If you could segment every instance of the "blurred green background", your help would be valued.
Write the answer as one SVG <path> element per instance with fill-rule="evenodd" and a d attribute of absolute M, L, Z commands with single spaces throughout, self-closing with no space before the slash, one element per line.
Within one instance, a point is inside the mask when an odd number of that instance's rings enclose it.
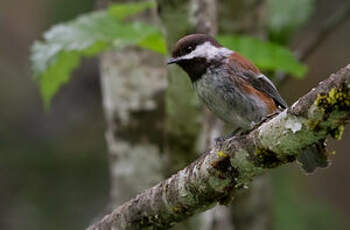
<path fill-rule="evenodd" d="M 105 125 L 101 102 L 101 97 L 98 74 L 98 64 L 96 59 L 87 59 L 74 73 L 71 82 L 63 87 L 54 99 L 50 110 L 45 113 L 37 83 L 33 81 L 29 61 L 30 47 L 34 40 L 41 39 L 42 33 L 54 24 L 71 19 L 82 13 L 92 11 L 95 7 L 94 0 L 31 0 L 25 1 L 13 0 L 0 2 L 0 165 L 0 229 L 83 229 L 98 216 L 103 214 L 108 205 L 109 181 L 107 150 L 104 138 Z M 348 128 L 340 142 L 329 141 L 329 149 L 335 149 L 337 153 L 330 168 L 318 172 L 314 175 L 305 177 L 294 165 L 273 171 L 275 221 L 277 230 L 296 229 L 350 229 L 350 185 L 347 168 L 350 161 L 350 132 Z M 350 46 L 346 43 L 350 41 L 350 19 L 328 37 L 306 62 L 309 68 L 307 76 L 302 80 L 290 79 L 281 88 L 281 93 L 290 104 L 331 73 L 350 62 Z M 290 40 L 291 48 L 296 47 L 308 40 L 321 23 L 348 0 L 317 0 L 311 17 Z M 287 38 L 272 35 L 271 37 L 286 43 Z"/>

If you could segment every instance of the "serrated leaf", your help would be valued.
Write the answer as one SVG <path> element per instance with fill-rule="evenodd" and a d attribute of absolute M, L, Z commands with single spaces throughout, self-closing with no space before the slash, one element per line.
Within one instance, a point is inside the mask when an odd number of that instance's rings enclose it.
<path fill-rule="evenodd" d="M 142 3 L 124 4 L 116 8 L 113 5 L 109 10 L 103 11 L 98 11 L 80 16 L 76 19 L 66 23 L 56 25 L 44 34 L 44 41 L 34 43 L 31 56 L 32 66 L 35 78 L 39 80 L 41 95 L 46 106 L 50 104 L 51 99 L 63 84 L 68 82 L 71 72 L 77 67 L 80 62 L 81 58 L 95 55 L 111 48 L 119 48 L 132 45 L 136 45 L 148 49 L 161 53 L 165 53 L 165 42 L 158 28 L 141 22 L 136 22 L 126 23 L 119 21 L 128 16 L 155 5 L 151 2 L 140 2 Z M 117 17 L 110 12 L 115 13 L 122 9 L 127 11 L 129 6 L 131 10 Z M 140 4 L 139 8 L 136 4 Z"/>
<path fill-rule="evenodd" d="M 306 66 L 299 62 L 293 55 L 289 50 L 282 46 L 269 42 L 265 42 L 255 38 L 247 36 L 227 35 L 221 35 L 223 36 L 218 36 L 218 40 L 222 45 L 231 49 L 239 52 L 249 59 L 254 63 L 260 68 L 264 70 L 277 70 L 289 73 L 290 74 L 299 78 L 303 77 L 307 70 Z"/>

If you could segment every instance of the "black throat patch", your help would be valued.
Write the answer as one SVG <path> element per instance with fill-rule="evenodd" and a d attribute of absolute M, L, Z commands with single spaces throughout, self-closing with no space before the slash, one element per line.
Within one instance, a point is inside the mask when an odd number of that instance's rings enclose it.
<path fill-rule="evenodd" d="M 177 63 L 189 76 L 192 82 L 194 82 L 198 80 L 202 77 L 202 75 L 206 73 L 210 65 L 205 58 L 192 58 L 194 59 L 184 60 L 183 60 L 178 63 Z"/>
<path fill-rule="evenodd" d="M 209 42 L 212 46 L 217 47 L 222 47 L 214 38 L 209 35 L 205 34 L 192 34 L 187 36 L 186 36 L 178 41 L 172 53 L 172 58 L 180 58 L 188 54 L 189 54 L 197 48 L 197 46 L 201 45 L 207 42 Z M 203 74 L 205 74 L 208 68 L 213 64 L 213 60 L 210 60 L 211 64 L 205 57 L 192 57 L 194 58 L 180 60 L 176 63 L 186 71 L 193 83 L 194 82 L 201 78 Z"/>

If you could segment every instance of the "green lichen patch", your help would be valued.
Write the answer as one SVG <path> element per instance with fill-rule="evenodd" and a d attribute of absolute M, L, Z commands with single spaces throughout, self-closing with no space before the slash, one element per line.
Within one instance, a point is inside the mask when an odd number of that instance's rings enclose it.
<path fill-rule="evenodd" d="M 143 216 L 140 220 L 136 219 L 130 223 L 130 226 L 132 226 L 136 229 L 166 229 L 170 227 L 171 225 L 171 221 L 167 223 L 162 220 L 159 215 L 150 215 L 148 216 Z"/>
<path fill-rule="evenodd" d="M 344 128 L 344 122 L 338 122 L 337 124 L 326 122 L 328 118 L 332 117 L 337 116 L 338 113 L 333 112 L 348 112 L 350 109 L 350 89 L 345 83 L 338 88 L 332 88 L 328 93 L 324 93 L 318 94 L 314 104 L 315 104 L 317 108 L 321 109 L 317 116 L 312 119 L 307 121 L 307 125 L 312 131 L 319 132 L 323 131 L 331 135 L 334 139 L 339 140 L 341 139 Z"/>
<path fill-rule="evenodd" d="M 286 156 L 281 159 L 277 154 L 272 151 L 268 149 L 260 148 L 259 148 L 254 152 L 254 156 L 251 159 L 251 160 L 256 167 L 267 168 L 274 168 L 286 163 L 291 162 L 295 160 L 295 156 L 289 155 Z"/>
<path fill-rule="evenodd" d="M 317 142 L 307 146 L 303 148 L 301 152 L 297 157 L 297 162 L 300 167 L 301 167 L 306 174 L 310 174 L 314 172 L 317 168 L 324 168 L 328 167 L 330 163 L 328 157 L 329 159 L 329 154 L 326 149 L 326 144 L 324 139 L 322 139 Z"/>
<path fill-rule="evenodd" d="M 344 125 L 340 125 L 338 126 L 330 132 L 331 136 L 336 140 L 341 140 L 344 130 Z"/>
<path fill-rule="evenodd" d="M 315 102 L 315 105 L 324 109 L 326 113 L 329 113 L 335 110 L 346 111 L 350 110 L 350 90 L 347 86 L 343 85 L 341 87 L 337 88 L 333 88 L 326 94 L 319 94 Z"/>
<path fill-rule="evenodd" d="M 320 128 L 321 120 L 313 119 L 313 120 L 311 119 L 309 120 L 307 120 L 306 123 L 308 127 L 312 130 L 316 132 L 320 131 L 321 127 Z"/>
<path fill-rule="evenodd" d="M 235 188 L 237 178 L 239 177 L 239 173 L 237 169 L 232 166 L 230 156 L 222 151 L 221 150 L 216 153 L 219 157 L 216 161 L 212 162 L 211 165 L 215 170 L 215 174 L 214 175 L 221 180 L 229 179 L 230 183 L 226 185 L 224 189 L 224 193 L 222 195 L 218 200 L 218 202 L 222 205 L 227 205 L 231 202 L 232 198 L 231 192 L 232 193 L 234 188 Z"/>
<path fill-rule="evenodd" d="M 223 158 L 229 157 L 228 156 L 228 155 L 222 151 L 218 151 L 217 155 L 218 153 L 218 157 L 219 156 Z"/>
<path fill-rule="evenodd" d="M 238 151 L 235 152 L 235 157 L 231 159 L 231 164 L 235 166 L 236 170 L 238 171 L 238 175 L 235 179 L 235 189 L 238 190 L 247 187 L 250 182 L 252 181 L 255 176 L 260 175 L 264 172 L 264 168 L 255 166 L 254 164 L 250 152 L 251 151 L 253 151 L 253 147 L 249 152 L 244 150 Z"/>
<path fill-rule="evenodd" d="M 173 207 L 173 211 L 175 214 L 179 214 L 186 213 L 188 210 L 188 208 L 181 206 L 177 206 L 179 207 Z"/>

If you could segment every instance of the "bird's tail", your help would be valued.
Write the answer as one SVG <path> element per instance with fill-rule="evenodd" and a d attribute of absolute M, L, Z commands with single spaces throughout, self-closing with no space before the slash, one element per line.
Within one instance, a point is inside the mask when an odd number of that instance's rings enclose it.
<path fill-rule="evenodd" d="M 330 165 L 330 161 L 329 161 L 327 152 L 325 148 L 325 142 L 324 140 L 316 144 L 311 145 L 306 148 L 305 149 L 303 153 L 299 154 L 297 158 L 297 162 L 304 171 L 306 174 L 310 174 L 314 172 L 317 168 L 325 168 L 329 166 Z"/>

